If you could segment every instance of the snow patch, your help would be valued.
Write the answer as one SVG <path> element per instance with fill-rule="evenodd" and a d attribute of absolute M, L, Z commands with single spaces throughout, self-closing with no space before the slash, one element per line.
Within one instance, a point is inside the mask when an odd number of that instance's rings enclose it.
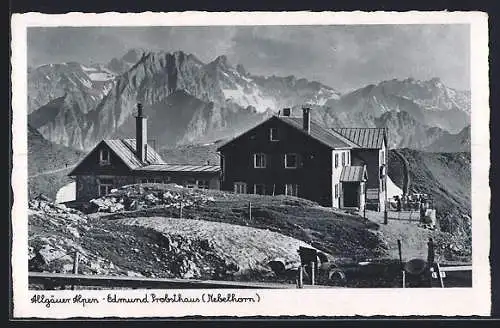
<path fill-rule="evenodd" d="M 80 65 L 83 71 L 87 72 L 92 71 L 97 71 L 97 69 L 91 67 L 83 66 L 85 65 Z"/>
<path fill-rule="evenodd" d="M 95 72 L 97 73 L 92 73 L 88 74 L 89 78 L 93 81 L 103 82 L 106 81 L 110 80 L 114 78 L 114 76 L 106 72 Z"/>
<path fill-rule="evenodd" d="M 245 93 L 241 86 L 237 85 L 235 89 L 222 89 L 224 96 L 227 100 L 231 100 L 236 103 L 243 107 L 254 106 L 258 112 L 265 112 L 269 108 L 275 108 L 276 106 L 273 100 L 265 97 L 261 94 L 259 90 L 252 88 L 250 93 Z"/>
<path fill-rule="evenodd" d="M 72 182 L 64 186 L 59 189 L 56 195 L 56 203 L 60 203 L 77 200 L 76 199 L 76 182 Z"/>
<path fill-rule="evenodd" d="M 395 196 L 401 196 L 403 193 L 402 189 L 397 186 L 388 176 L 387 179 L 387 196 L 389 200 Z"/>

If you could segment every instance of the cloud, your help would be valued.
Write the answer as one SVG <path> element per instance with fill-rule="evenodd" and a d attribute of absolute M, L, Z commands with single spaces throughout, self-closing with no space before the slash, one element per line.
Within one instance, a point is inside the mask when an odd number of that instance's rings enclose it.
<path fill-rule="evenodd" d="M 127 49 L 138 47 L 149 49 L 170 51 L 181 50 L 195 54 L 201 61 L 208 62 L 223 54 L 227 55 L 231 63 L 242 63 L 250 73 L 260 74 L 292 75 L 317 80 L 343 91 L 388 79 L 412 77 L 419 79 L 428 79 L 437 76 L 450 86 L 465 89 L 469 88 L 469 54 L 470 50 L 469 29 L 467 25 L 344 25 L 340 26 L 274 26 L 140 27 L 33 28 L 28 31 L 28 56 L 30 64 L 36 65 L 49 61 L 78 61 L 86 63 L 90 60 L 104 62 L 122 55 Z"/>

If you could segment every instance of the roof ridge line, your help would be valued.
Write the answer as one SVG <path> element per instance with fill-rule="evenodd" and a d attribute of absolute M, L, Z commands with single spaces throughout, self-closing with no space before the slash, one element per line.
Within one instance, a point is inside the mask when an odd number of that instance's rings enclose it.
<path fill-rule="evenodd" d="M 336 135 L 332 133 L 331 133 L 330 129 L 324 126 L 315 120 L 311 118 L 311 123 L 316 125 L 317 126 L 326 133 L 330 135 L 339 139 L 349 147 L 359 147 L 358 145 L 341 135 Z M 286 121 L 286 119 L 294 119 L 303 120 L 303 118 L 301 117 L 295 117 L 283 116 L 277 118 L 282 120 L 281 121 L 286 123 L 290 125 L 291 124 Z M 295 128 L 300 131 L 306 135 L 311 135 L 302 129 L 298 127 L 291 125 L 294 129 Z M 323 141 L 317 140 L 319 141 L 325 144 Z M 330 147 L 332 146 L 328 145 L 326 146 Z"/>
<path fill-rule="evenodd" d="M 348 138 L 340 133 L 331 128 L 328 128 L 327 131 L 333 135 L 334 135 L 339 138 L 347 140 L 348 142 L 353 144 L 357 147 L 360 147 L 360 145 L 355 142 L 349 138 Z"/>

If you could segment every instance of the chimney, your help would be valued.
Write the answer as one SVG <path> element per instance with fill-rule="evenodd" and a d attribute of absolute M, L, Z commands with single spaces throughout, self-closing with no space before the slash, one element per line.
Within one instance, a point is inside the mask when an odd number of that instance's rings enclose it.
<path fill-rule="evenodd" d="M 141 103 L 137 104 L 136 128 L 136 155 L 142 163 L 146 163 L 147 153 L 147 118 L 143 114 L 143 107 Z"/>
<path fill-rule="evenodd" d="M 305 107 L 301 110 L 303 110 L 303 128 L 305 132 L 309 134 L 310 132 L 310 121 L 311 123 L 310 115 L 310 108 Z"/>
<path fill-rule="evenodd" d="M 290 117 L 291 111 L 291 109 L 289 108 L 283 108 L 283 116 L 286 117 Z"/>

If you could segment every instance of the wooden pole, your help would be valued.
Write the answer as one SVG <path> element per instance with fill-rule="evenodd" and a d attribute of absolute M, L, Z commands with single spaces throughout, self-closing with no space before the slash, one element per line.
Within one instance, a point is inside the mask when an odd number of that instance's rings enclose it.
<path fill-rule="evenodd" d="M 303 269 L 302 265 L 301 265 L 298 270 L 299 270 L 298 287 L 299 288 L 303 288 Z"/>
<path fill-rule="evenodd" d="M 437 272 L 438 278 L 439 276 L 440 284 L 441 288 L 445 288 L 444 287 L 443 277 L 441 275 L 441 271 L 438 261 L 436 264 Z"/>
<path fill-rule="evenodd" d="M 253 220 L 252 219 L 252 206 L 251 202 L 249 202 L 248 207 L 249 211 L 248 209 L 249 213 L 249 221 Z"/>
<path fill-rule="evenodd" d="M 431 270 L 434 266 L 435 251 L 434 248 L 433 239 L 431 238 L 429 238 L 428 243 L 428 254 L 427 258 L 429 273 L 428 271 L 429 279 L 429 286 L 432 287 L 432 274 Z"/>
<path fill-rule="evenodd" d="M 363 182 L 364 194 L 364 210 L 363 208 L 364 215 L 365 220 L 366 218 L 366 214 L 367 198 L 367 187 L 366 182 Z"/>
<path fill-rule="evenodd" d="M 311 285 L 314 285 L 315 283 L 315 263 L 313 260 L 310 265 L 311 267 Z"/>
<path fill-rule="evenodd" d="M 74 252 L 73 270 L 73 274 L 78 274 L 79 258 L 79 252 L 77 251 Z M 72 284 L 71 290 L 74 290 L 75 286 L 73 285 Z"/>
<path fill-rule="evenodd" d="M 78 274 L 79 258 L 79 252 L 77 251 L 75 251 L 74 254 L 73 272 L 73 274 Z"/>
<path fill-rule="evenodd" d="M 405 272 L 403 264 L 402 255 L 402 249 L 401 240 L 398 239 L 397 241 L 398 247 L 399 258 L 400 264 L 400 268 L 402 272 L 402 287 L 405 288 Z"/>

